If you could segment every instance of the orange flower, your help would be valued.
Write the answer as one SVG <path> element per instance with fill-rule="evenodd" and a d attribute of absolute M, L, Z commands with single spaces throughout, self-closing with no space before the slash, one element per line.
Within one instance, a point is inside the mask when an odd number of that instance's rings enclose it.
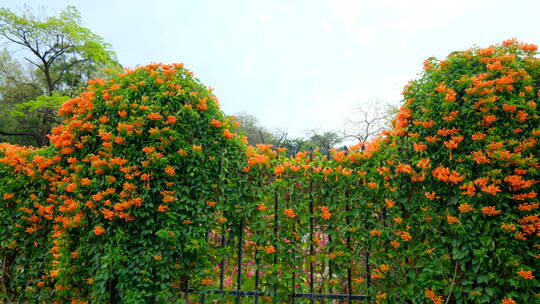
<path fill-rule="evenodd" d="M 432 175 L 439 180 L 444 182 L 447 183 L 457 184 L 463 180 L 464 176 L 459 174 L 457 171 L 451 171 L 450 169 L 443 167 L 438 167 L 432 171 Z"/>
<path fill-rule="evenodd" d="M 515 229 L 516 229 L 514 224 L 512 224 L 502 223 L 501 225 L 501 229 L 507 231 L 515 231 Z"/>
<path fill-rule="evenodd" d="M 228 139 L 230 139 L 234 137 L 234 134 L 228 129 L 224 129 L 223 132 L 223 136 Z"/>
<path fill-rule="evenodd" d="M 211 207 L 212 207 L 216 206 L 216 202 L 211 201 L 207 201 L 206 204 Z"/>
<path fill-rule="evenodd" d="M 213 126 L 218 128 L 222 126 L 222 122 L 218 120 L 214 119 L 212 119 L 210 123 Z"/>
<path fill-rule="evenodd" d="M 427 142 L 433 143 L 438 142 L 440 140 L 437 136 L 437 135 L 433 136 L 427 136 L 425 137 Z"/>
<path fill-rule="evenodd" d="M 477 164 L 490 163 L 490 160 L 485 156 L 481 150 L 470 153 L 474 156 L 473 157 L 474 160 Z"/>
<path fill-rule="evenodd" d="M 286 216 L 290 218 L 295 218 L 296 216 L 296 214 L 293 209 L 288 208 L 284 210 L 285 217 Z"/>
<path fill-rule="evenodd" d="M 418 168 L 422 168 L 427 169 L 431 168 L 430 159 L 428 158 L 421 158 L 416 165 Z"/>
<path fill-rule="evenodd" d="M 414 151 L 419 152 L 425 151 L 427 149 L 427 145 L 423 142 L 419 142 L 414 144 L 413 143 L 413 147 Z"/>
<path fill-rule="evenodd" d="M 212 284 L 213 282 L 214 281 L 210 278 L 205 278 L 201 280 L 201 285 L 207 286 Z"/>
<path fill-rule="evenodd" d="M 177 120 L 178 119 L 174 116 L 168 116 L 166 122 L 168 124 L 174 124 Z"/>
<path fill-rule="evenodd" d="M 155 148 L 153 147 L 144 147 L 142 150 L 143 152 L 147 154 L 151 153 L 155 151 Z"/>
<path fill-rule="evenodd" d="M 518 275 L 525 279 L 533 279 L 536 277 L 533 275 L 533 271 L 529 271 L 521 270 L 517 272 Z"/>
<path fill-rule="evenodd" d="M 519 205 L 518 208 L 519 210 L 524 211 L 530 211 L 539 208 L 540 204 L 540 203 L 536 202 L 537 203 L 524 203 Z"/>
<path fill-rule="evenodd" d="M 425 197 L 429 200 L 439 199 L 440 197 L 441 196 L 436 196 L 436 193 L 434 192 L 425 192 Z"/>
<path fill-rule="evenodd" d="M 96 226 L 93 231 L 95 235 L 100 235 L 104 233 L 105 233 L 105 229 L 100 226 Z"/>
<path fill-rule="evenodd" d="M 439 83 L 437 87 L 436 86 L 435 91 L 439 93 L 443 93 L 447 91 L 447 88 L 445 84 L 443 83 L 445 82 L 440 82 L 442 83 Z"/>
<path fill-rule="evenodd" d="M 351 175 L 353 171 L 352 169 L 344 168 L 342 170 L 342 174 L 348 176 L 350 176 Z"/>
<path fill-rule="evenodd" d="M 157 261 L 159 261 L 163 258 L 162 257 L 161 255 L 155 255 L 157 256 L 153 256 L 153 259 Z"/>
<path fill-rule="evenodd" d="M 524 180 L 521 176 L 517 175 L 511 175 L 504 178 L 504 181 L 508 183 L 510 191 L 516 191 L 522 189 L 527 188 L 537 183 L 536 182 L 535 180 Z"/>
<path fill-rule="evenodd" d="M 321 217 L 326 220 L 330 219 L 331 217 L 331 212 L 330 214 L 329 210 L 327 206 L 321 206 L 320 209 L 322 213 Z"/>
<path fill-rule="evenodd" d="M 272 246 L 265 246 L 264 248 L 265 252 L 269 254 L 274 253 L 276 252 L 275 248 Z"/>
<path fill-rule="evenodd" d="M 402 232 L 397 232 L 397 233 L 402 239 L 402 240 L 407 242 L 411 240 L 412 240 L 412 239 L 411 235 L 408 232 L 404 231 L 400 231 Z"/>
<path fill-rule="evenodd" d="M 14 197 L 14 194 L 8 193 L 4 193 L 3 196 L 4 200 L 8 200 Z"/>
<path fill-rule="evenodd" d="M 501 192 L 501 191 L 500 187 L 497 186 L 492 184 L 492 185 L 481 187 L 481 191 L 488 194 L 495 196 L 497 195 L 497 192 Z"/>
<path fill-rule="evenodd" d="M 165 170 L 165 173 L 169 176 L 174 176 L 175 174 L 175 168 L 169 165 L 170 166 L 165 167 L 164 172 Z"/>
<path fill-rule="evenodd" d="M 284 173 L 285 169 L 283 165 L 279 164 L 274 167 L 274 174 L 278 177 L 282 177 L 283 173 Z"/>
<path fill-rule="evenodd" d="M 437 296 L 433 290 L 426 288 L 425 291 L 425 296 L 431 300 L 433 304 L 442 304 L 443 301 L 442 296 Z"/>
<path fill-rule="evenodd" d="M 475 141 L 481 140 L 485 138 L 486 138 L 486 134 L 481 132 L 477 132 L 472 135 L 471 136 L 472 140 L 477 140 Z"/>
<path fill-rule="evenodd" d="M 147 117 L 151 120 L 159 120 L 163 118 L 163 116 L 159 113 L 154 112 L 147 115 Z"/>
<path fill-rule="evenodd" d="M 474 209 L 470 204 L 466 203 L 462 204 L 461 203 L 458 207 L 458 208 L 460 212 L 465 213 L 469 212 L 474 211 Z"/>
<path fill-rule="evenodd" d="M 394 207 L 395 203 L 396 202 L 391 199 L 385 199 L 385 204 L 388 209 L 390 209 Z"/>
<path fill-rule="evenodd" d="M 503 104 L 503 110 L 509 112 L 513 112 L 517 110 L 517 106 L 515 105 Z"/>
<path fill-rule="evenodd" d="M 451 89 L 447 89 L 444 101 L 452 102 L 456 100 L 456 94 L 455 90 Z"/>
<path fill-rule="evenodd" d="M 158 211 L 161 212 L 165 212 L 169 210 L 169 207 L 166 205 L 159 205 L 158 207 Z"/>
<path fill-rule="evenodd" d="M 400 247 L 400 243 L 397 241 L 392 241 L 391 244 L 395 249 L 396 247 L 396 249 Z"/>
<path fill-rule="evenodd" d="M 505 297 L 506 298 L 504 298 L 501 300 L 501 304 L 516 304 L 516 303 L 513 299 Z"/>
<path fill-rule="evenodd" d="M 115 138 L 114 136 L 114 141 L 116 144 L 120 144 L 124 143 L 124 138 L 122 137 L 116 136 Z"/>
<path fill-rule="evenodd" d="M 493 216 L 498 214 L 502 212 L 501 210 L 497 210 L 495 206 L 486 206 L 481 209 L 482 213 L 483 213 L 489 216 Z"/>
<path fill-rule="evenodd" d="M 200 151 L 202 150 L 202 146 L 200 145 L 193 145 L 192 147 L 193 151 Z"/>
<path fill-rule="evenodd" d="M 382 234 L 382 232 L 378 230 L 375 229 L 370 231 L 370 236 L 381 236 Z"/>
<path fill-rule="evenodd" d="M 396 165 L 396 173 L 401 173 L 412 174 L 412 167 L 410 165 L 406 164 L 399 163 L 401 164 Z"/>
<path fill-rule="evenodd" d="M 188 154 L 186 150 L 184 149 L 179 149 L 178 151 L 177 149 L 177 154 L 181 156 L 187 156 Z"/>
<path fill-rule="evenodd" d="M 536 52 L 538 50 L 538 46 L 534 44 L 530 44 L 522 43 L 518 46 L 524 51 L 529 52 Z"/>
<path fill-rule="evenodd" d="M 458 223 L 460 223 L 459 219 L 456 217 L 451 215 L 447 215 L 447 221 L 450 225 Z"/>

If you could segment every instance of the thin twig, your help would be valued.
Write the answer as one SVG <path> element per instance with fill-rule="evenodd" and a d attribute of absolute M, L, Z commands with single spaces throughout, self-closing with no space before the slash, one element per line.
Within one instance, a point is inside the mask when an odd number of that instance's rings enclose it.
<path fill-rule="evenodd" d="M 454 269 L 454 273 L 450 287 L 450 290 L 447 298 L 445 302 L 445 304 L 448 304 L 450 300 L 455 282 L 456 277 L 458 268 L 458 264 L 456 261 Z"/>

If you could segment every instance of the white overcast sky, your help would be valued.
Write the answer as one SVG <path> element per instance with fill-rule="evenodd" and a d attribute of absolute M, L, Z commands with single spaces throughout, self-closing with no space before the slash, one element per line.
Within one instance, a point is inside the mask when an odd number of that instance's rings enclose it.
<path fill-rule="evenodd" d="M 538 16 L 540 9 L 540 0 L 489 0 L 485 1 L 465 0 L 259 0 L 70 0 L 0 0 L 0 5 L 16 11 L 25 4 L 35 9 L 42 8 L 49 14 L 54 14 L 68 5 L 75 5 L 81 13 L 84 25 L 110 43 L 123 66 L 132 67 L 153 62 L 183 62 L 205 84 L 214 87 L 223 109 L 229 115 L 245 111 L 257 117 L 264 126 L 289 130 L 290 136 L 302 136 L 309 129 L 339 130 L 355 104 L 374 102 L 400 103 L 402 87 L 422 70 L 422 61 L 431 56 L 443 59 L 450 51 L 466 49 L 474 45 L 485 47 L 513 37 L 528 43 L 540 43 Z"/>

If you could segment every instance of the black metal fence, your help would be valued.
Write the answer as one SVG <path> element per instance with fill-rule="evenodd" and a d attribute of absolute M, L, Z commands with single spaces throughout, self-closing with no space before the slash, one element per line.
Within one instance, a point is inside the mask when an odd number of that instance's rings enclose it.
<path fill-rule="evenodd" d="M 194 287 L 186 280 L 182 289 L 187 303 L 263 303 L 275 301 L 290 303 L 356 303 L 360 302 L 369 303 L 370 299 L 369 291 L 372 283 L 371 278 L 370 254 L 367 246 L 358 243 L 363 240 L 353 239 L 350 232 L 343 232 L 343 237 L 339 241 L 353 251 L 352 263 L 337 265 L 331 259 L 324 261 L 314 259 L 316 248 L 315 236 L 320 226 L 316 223 L 314 202 L 312 198 L 309 202 L 309 222 L 304 223 L 302 239 L 298 248 L 293 248 L 288 251 L 297 251 L 301 265 L 307 266 L 303 274 L 304 279 L 300 282 L 299 273 L 303 271 L 294 267 L 289 268 L 290 274 L 263 284 L 265 279 L 261 277 L 261 271 L 265 266 L 259 255 L 250 253 L 250 257 L 254 257 L 252 266 L 255 270 L 250 277 L 248 286 L 244 285 L 246 273 L 244 260 L 245 254 L 245 236 L 249 231 L 249 219 L 242 219 L 226 232 L 214 233 L 209 237 L 214 239 L 213 244 L 221 253 L 221 257 L 215 257 L 217 264 L 213 271 L 213 276 L 220 281 L 214 283 L 212 289 L 201 285 Z M 273 215 L 268 224 L 266 234 L 271 235 L 269 239 L 278 240 L 280 236 L 280 223 L 279 216 L 283 210 L 284 201 L 294 199 L 290 197 L 280 197 L 276 191 L 273 200 Z M 349 203 L 343 206 L 344 217 L 348 228 L 353 220 L 357 226 L 361 219 L 349 215 L 352 207 Z M 327 244 L 326 253 L 331 254 L 333 241 L 331 235 L 327 235 Z M 274 267 L 282 262 L 277 251 L 270 262 Z M 353 275 L 362 282 L 362 287 L 353 287 L 354 282 Z M 287 288 L 283 288 L 283 283 L 290 284 Z M 316 264 L 319 272 L 316 275 Z M 327 284 L 330 280 L 335 284 Z M 315 280 L 319 281 L 316 287 Z"/>

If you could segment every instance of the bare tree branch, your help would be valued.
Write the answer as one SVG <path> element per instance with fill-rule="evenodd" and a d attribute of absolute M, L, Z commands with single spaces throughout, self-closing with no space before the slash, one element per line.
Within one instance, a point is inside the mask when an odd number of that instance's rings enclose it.
<path fill-rule="evenodd" d="M 351 138 L 357 140 L 361 143 L 366 143 L 388 126 L 389 113 L 395 110 L 388 104 L 384 104 L 381 106 L 373 104 L 361 105 L 357 105 L 353 110 L 354 118 L 347 120 L 343 133 L 345 138 Z"/>

